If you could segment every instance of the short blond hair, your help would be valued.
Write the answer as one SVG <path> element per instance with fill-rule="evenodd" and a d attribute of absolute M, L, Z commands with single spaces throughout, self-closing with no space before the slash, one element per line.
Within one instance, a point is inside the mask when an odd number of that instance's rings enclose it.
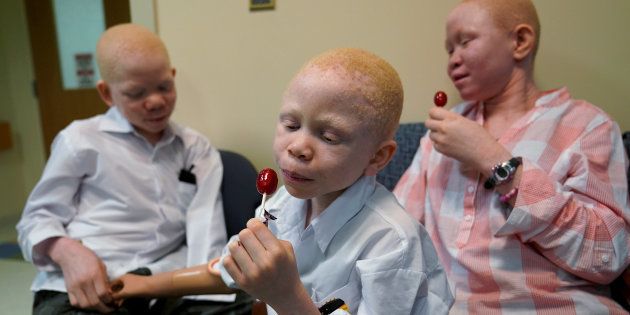
<path fill-rule="evenodd" d="M 325 72 L 331 70 L 342 76 L 347 76 L 350 93 L 355 92 L 364 100 L 367 106 L 359 106 L 357 115 L 361 115 L 368 128 L 379 141 L 392 138 L 398 126 L 402 110 L 404 95 L 401 80 L 396 70 L 384 59 L 370 52 L 355 48 L 336 48 L 317 55 L 305 64 L 296 76 L 310 69 L 315 68 Z"/>
<path fill-rule="evenodd" d="M 472 3 L 477 4 L 482 8 L 486 10 L 493 20 L 496 26 L 505 31 L 512 31 L 518 24 L 526 24 L 532 27 L 535 33 L 535 44 L 532 56 L 534 57 L 537 53 L 540 41 L 541 27 L 536 8 L 531 0 L 463 0 L 462 3 Z"/>
<path fill-rule="evenodd" d="M 109 82 L 117 80 L 121 68 L 132 57 L 155 56 L 160 53 L 170 65 L 170 59 L 166 47 L 160 38 L 148 29 L 142 26 L 134 24 L 118 24 L 106 30 L 101 36 L 97 44 L 96 51 L 96 57 L 100 73 L 104 81 Z"/>

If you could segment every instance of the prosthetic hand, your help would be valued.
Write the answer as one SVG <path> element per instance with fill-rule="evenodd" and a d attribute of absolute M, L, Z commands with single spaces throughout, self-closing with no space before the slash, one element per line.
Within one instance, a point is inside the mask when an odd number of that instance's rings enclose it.
<path fill-rule="evenodd" d="M 233 291 L 225 286 L 218 273 L 212 267 L 219 258 L 215 258 L 207 264 L 205 264 L 150 276 L 141 276 L 130 274 L 126 274 L 113 281 L 111 286 L 111 290 L 115 299 L 119 300 L 134 297 L 167 297 L 202 294 L 222 294 L 233 293 Z"/>

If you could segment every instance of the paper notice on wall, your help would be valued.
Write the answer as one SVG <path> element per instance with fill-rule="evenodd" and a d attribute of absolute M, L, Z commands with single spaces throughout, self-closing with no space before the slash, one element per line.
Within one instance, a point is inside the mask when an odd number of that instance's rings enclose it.
<path fill-rule="evenodd" d="M 75 59 L 75 64 L 77 80 L 78 86 L 83 88 L 88 87 L 95 87 L 95 75 L 93 57 L 93 53 L 77 53 L 74 55 Z"/>

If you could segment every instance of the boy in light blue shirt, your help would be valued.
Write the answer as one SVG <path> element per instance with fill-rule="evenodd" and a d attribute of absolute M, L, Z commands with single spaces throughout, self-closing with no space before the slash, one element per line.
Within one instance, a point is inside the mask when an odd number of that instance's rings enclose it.
<path fill-rule="evenodd" d="M 266 208 L 277 220 L 267 221 L 268 226 L 256 219 L 250 220 L 244 230 L 226 247 L 222 261 L 213 268 L 211 264 L 144 278 L 126 275 L 117 283 L 114 296 L 121 298 L 133 296 L 154 296 L 225 292 L 230 287 L 237 287 L 267 303 L 269 314 L 319 314 L 332 312 L 321 307 L 331 299 L 340 299 L 346 304 L 335 313 L 368 314 L 446 314 L 453 301 L 444 272 L 428 235 L 399 205 L 392 193 L 375 181 L 375 176 L 390 160 L 397 147 L 393 138 L 401 114 L 403 99 L 402 85 L 396 71 L 380 57 L 359 49 L 334 49 L 311 59 L 292 80 L 284 95 L 273 145 L 276 160 L 284 185 L 266 204 Z"/>

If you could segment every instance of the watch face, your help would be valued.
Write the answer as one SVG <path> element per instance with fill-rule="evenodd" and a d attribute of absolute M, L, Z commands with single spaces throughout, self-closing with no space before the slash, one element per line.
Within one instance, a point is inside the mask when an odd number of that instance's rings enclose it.
<path fill-rule="evenodd" d="M 496 174 L 497 178 L 501 181 L 507 179 L 509 175 L 509 171 L 508 171 L 507 167 L 503 166 L 498 168 L 497 167 Z"/>

